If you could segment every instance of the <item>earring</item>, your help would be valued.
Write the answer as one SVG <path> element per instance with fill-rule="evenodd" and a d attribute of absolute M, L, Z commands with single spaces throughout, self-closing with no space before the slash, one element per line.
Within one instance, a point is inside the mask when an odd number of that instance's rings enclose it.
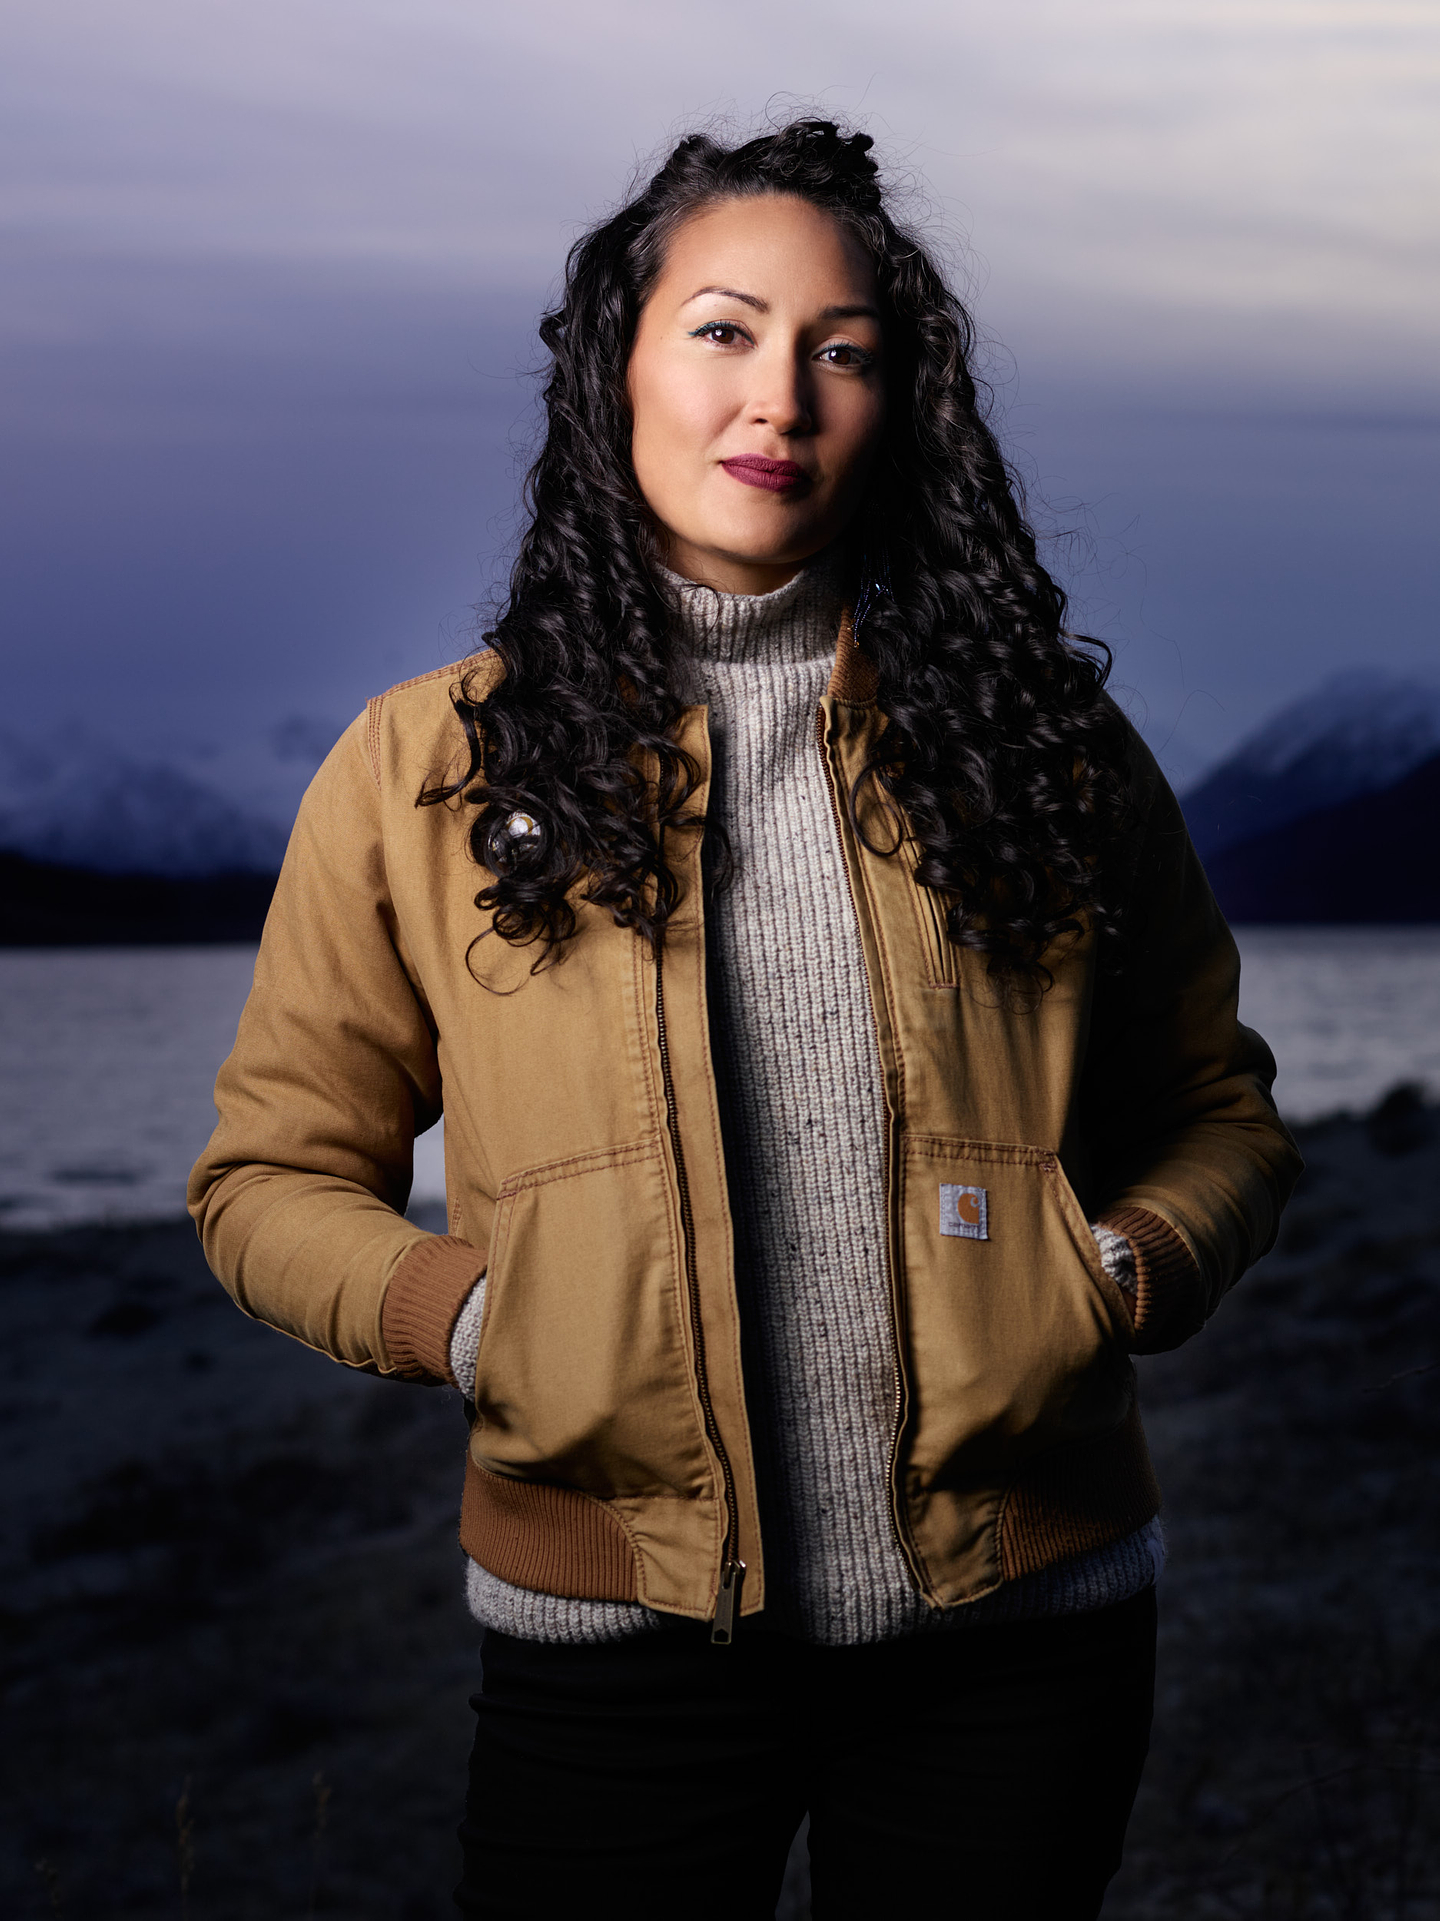
<path fill-rule="evenodd" d="M 867 545 L 861 557 L 860 568 L 860 581 L 853 620 L 857 637 L 864 622 L 883 598 L 893 598 L 890 577 L 888 554 L 882 546 L 874 555 Z"/>

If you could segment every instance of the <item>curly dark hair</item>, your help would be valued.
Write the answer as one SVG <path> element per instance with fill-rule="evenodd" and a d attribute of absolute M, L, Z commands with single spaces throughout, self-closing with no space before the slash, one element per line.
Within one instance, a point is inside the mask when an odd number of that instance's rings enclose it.
<path fill-rule="evenodd" d="M 1044 953 L 1088 922 L 1103 937 L 1118 928 L 1110 859 L 1128 815 L 1127 727 L 1105 692 L 1109 650 L 1066 631 L 1064 594 L 1040 562 L 1019 487 L 988 424 L 972 366 L 975 326 L 923 244 L 889 216 L 868 136 L 805 118 L 729 149 L 702 133 L 682 140 L 646 187 L 571 248 L 561 303 L 542 318 L 539 335 L 549 355 L 546 439 L 525 484 L 530 519 L 490 641 L 506 672 L 484 698 L 467 678 L 454 695 L 471 754 L 463 775 L 427 786 L 420 801 L 473 805 L 470 846 L 491 877 L 475 898 L 500 937 L 554 959 L 577 928 L 576 899 L 594 902 L 656 944 L 679 903 L 679 884 L 665 857 L 666 836 L 704 828 L 691 806 L 699 771 L 675 739 L 682 704 L 672 686 L 669 605 L 655 573 L 653 525 L 633 472 L 626 372 L 640 312 L 677 226 L 702 208 L 737 196 L 796 195 L 839 220 L 867 250 L 877 279 L 888 373 L 887 428 L 865 497 L 845 538 L 862 599 L 857 638 L 878 673 L 878 701 L 888 723 L 849 800 L 853 817 L 867 783 L 899 805 L 918 850 L 917 879 L 938 895 L 953 941 L 986 954 L 989 972 L 1014 988 L 1045 986 Z M 535 831 L 517 836 L 506 824 L 527 815 Z"/>

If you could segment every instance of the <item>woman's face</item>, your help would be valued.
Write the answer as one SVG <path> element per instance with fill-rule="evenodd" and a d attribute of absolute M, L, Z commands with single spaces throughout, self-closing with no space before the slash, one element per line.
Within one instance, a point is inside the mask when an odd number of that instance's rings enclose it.
<path fill-rule="evenodd" d="M 729 200 L 693 216 L 673 235 L 661 273 L 642 310 L 628 369 L 634 467 L 642 493 L 663 534 L 665 562 L 676 572 L 725 592 L 763 593 L 781 585 L 842 531 L 856 509 L 882 433 L 886 406 L 881 330 L 873 268 L 861 245 L 830 215 L 795 197 Z"/>

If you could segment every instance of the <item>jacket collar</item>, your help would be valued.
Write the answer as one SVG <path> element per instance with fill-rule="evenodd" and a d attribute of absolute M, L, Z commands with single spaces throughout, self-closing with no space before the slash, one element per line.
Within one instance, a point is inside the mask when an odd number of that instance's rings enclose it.
<path fill-rule="evenodd" d="M 878 690 L 878 674 L 873 664 L 861 650 L 856 640 L 852 610 L 847 607 L 841 614 L 835 661 L 827 691 L 830 698 L 845 705 L 865 706 L 875 703 Z"/>

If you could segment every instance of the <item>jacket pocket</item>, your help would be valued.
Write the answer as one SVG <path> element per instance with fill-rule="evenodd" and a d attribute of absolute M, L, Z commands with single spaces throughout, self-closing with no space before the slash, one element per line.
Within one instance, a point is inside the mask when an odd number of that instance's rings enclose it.
<path fill-rule="evenodd" d="M 1128 1355 L 1129 1317 L 1120 1290 L 1104 1272 L 1088 1223 L 1055 1155 L 1044 1148 L 912 1135 L 902 1141 L 902 1228 L 904 1247 L 906 1346 L 912 1375 L 909 1459 L 923 1479 L 984 1479 L 1012 1471 L 1017 1461 L 1042 1447 L 1103 1433 L 1122 1419 L 1134 1392 Z"/>
<path fill-rule="evenodd" d="M 682 1314 L 677 1234 L 659 1142 L 640 1142 L 536 1167 L 507 1179 L 497 1198 L 476 1377 L 477 1424 L 471 1447 L 478 1464 L 495 1472 L 561 1483 L 603 1497 L 628 1494 L 709 1494 L 711 1477 Z"/>

